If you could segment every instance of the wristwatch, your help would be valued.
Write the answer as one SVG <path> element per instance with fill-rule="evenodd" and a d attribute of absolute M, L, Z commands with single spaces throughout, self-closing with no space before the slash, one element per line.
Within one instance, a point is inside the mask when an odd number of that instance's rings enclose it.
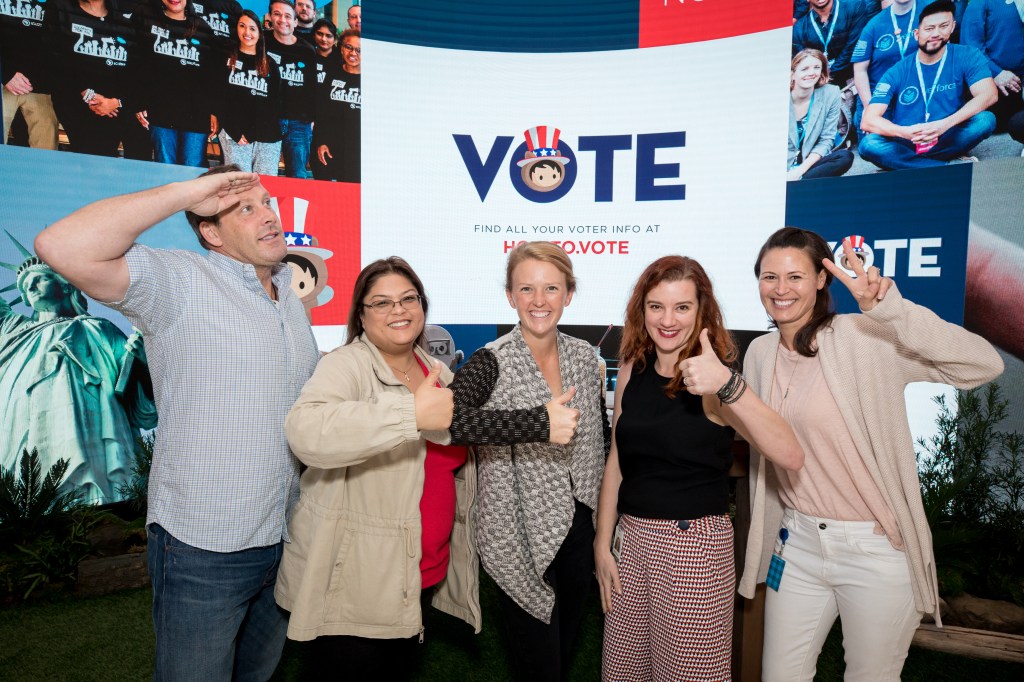
<path fill-rule="evenodd" d="M 92 88 L 87 88 L 83 96 L 83 101 L 88 104 L 96 97 L 96 93 Z"/>

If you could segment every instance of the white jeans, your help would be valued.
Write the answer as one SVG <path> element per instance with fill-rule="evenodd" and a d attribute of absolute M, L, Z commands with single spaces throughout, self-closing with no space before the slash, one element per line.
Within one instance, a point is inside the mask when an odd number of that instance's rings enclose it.
<path fill-rule="evenodd" d="M 811 517 L 788 509 L 782 524 L 790 532 L 783 554 L 786 563 L 779 590 L 767 589 L 762 677 L 765 682 L 813 681 L 818 656 L 837 615 L 841 618 L 846 667 L 845 680 L 871 682 L 898 681 L 912 637 L 922 617 L 916 609 L 908 564 L 904 552 L 894 549 L 884 535 L 875 535 L 873 521 L 853 522 Z"/>

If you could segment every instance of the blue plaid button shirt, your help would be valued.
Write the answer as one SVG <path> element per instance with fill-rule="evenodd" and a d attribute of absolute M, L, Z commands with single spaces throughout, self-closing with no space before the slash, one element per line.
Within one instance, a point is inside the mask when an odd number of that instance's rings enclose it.
<path fill-rule="evenodd" d="M 252 266 L 220 254 L 154 249 L 136 244 L 126 254 L 131 283 L 123 300 L 110 306 L 122 312 L 143 333 L 159 418 L 150 481 L 147 523 L 158 523 L 180 541 L 205 550 L 227 552 L 274 544 L 287 537 L 287 515 L 298 496 L 299 464 L 288 448 L 283 421 L 320 357 L 302 304 L 289 288 L 290 272 L 286 264 L 276 267 L 272 276 L 279 294 L 277 304 L 267 295 Z"/>

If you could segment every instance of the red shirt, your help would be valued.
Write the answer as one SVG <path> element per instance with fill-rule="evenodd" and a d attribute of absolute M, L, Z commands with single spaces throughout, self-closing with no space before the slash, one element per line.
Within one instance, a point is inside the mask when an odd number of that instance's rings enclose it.
<path fill-rule="evenodd" d="M 420 565 L 422 588 L 426 589 L 442 581 L 446 577 L 449 558 L 449 541 L 454 522 L 456 505 L 455 472 L 466 462 L 467 451 L 464 446 L 439 445 L 428 441 L 425 465 L 424 487 L 420 505 L 422 529 L 422 557 Z M 425 376 L 428 369 L 416 358 Z"/>

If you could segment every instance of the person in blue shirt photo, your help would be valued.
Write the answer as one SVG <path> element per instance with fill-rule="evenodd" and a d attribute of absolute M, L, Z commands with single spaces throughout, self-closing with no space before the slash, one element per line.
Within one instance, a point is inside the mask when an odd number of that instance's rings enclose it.
<path fill-rule="evenodd" d="M 870 102 L 872 90 L 888 69 L 907 56 L 913 54 L 916 47 L 913 34 L 918 9 L 916 0 L 894 0 L 891 5 L 874 16 L 866 25 L 861 33 L 852 53 L 853 78 L 861 105 L 856 112 L 854 122 L 859 128 L 863 112 Z"/>
<path fill-rule="evenodd" d="M 996 117 L 998 130 L 1005 129 L 1011 117 L 1024 109 L 1024 100 L 1022 96 L 1022 80 L 1024 76 L 1024 0 L 972 0 L 965 11 L 961 29 L 961 43 L 979 49 L 988 60 L 995 84 L 999 91 L 998 101 L 990 108 Z"/>
<path fill-rule="evenodd" d="M 793 55 L 805 49 L 816 49 L 822 52 L 826 57 L 832 82 L 842 89 L 853 74 L 850 60 L 856 42 L 870 15 L 865 0 L 808 0 L 809 12 L 794 24 L 792 33 Z"/>
<path fill-rule="evenodd" d="M 959 158 L 974 160 L 966 154 L 995 131 L 995 116 L 987 110 L 996 100 L 998 94 L 988 62 L 979 50 L 968 46 L 948 44 L 955 26 L 954 3 L 950 0 L 938 0 L 921 9 L 918 27 L 913 33 L 919 47 L 916 51 L 889 69 L 876 85 L 860 126 L 867 133 L 858 145 L 861 157 L 884 169 L 896 169 L 938 166 Z"/>

